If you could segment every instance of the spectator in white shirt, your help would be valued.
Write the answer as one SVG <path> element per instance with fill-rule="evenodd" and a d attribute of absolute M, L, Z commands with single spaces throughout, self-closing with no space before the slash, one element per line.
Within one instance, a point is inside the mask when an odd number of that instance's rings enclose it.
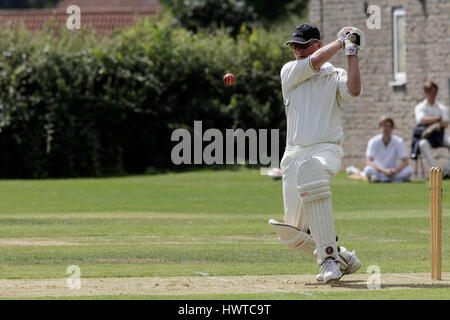
<path fill-rule="evenodd" d="M 426 81 L 424 85 L 424 91 L 425 99 L 415 107 L 415 117 L 418 127 L 422 126 L 432 133 L 425 138 L 420 140 L 419 145 L 420 151 L 426 159 L 430 167 L 438 167 L 439 165 L 432 153 L 431 149 L 437 147 L 444 146 L 450 149 L 450 137 L 446 132 L 444 135 L 444 131 L 448 126 L 449 121 L 448 108 L 441 103 L 437 102 L 436 99 L 438 92 L 438 88 L 437 84 L 431 81 Z M 450 156 L 447 164 L 443 170 L 443 174 L 444 178 L 450 178 Z"/>
<path fill-rule="evenodd" d="M 364 170 L 364 172 L 369 182 L 404 182 L 409 181 L 413 172 L 412 168 L 408 165 L 408 155 L 402 138 L 392 134 L 394 127 L 394 122 L 392 118 L 388 117 L 382 117 L 379 124 L 382 133 L 375 136 L 369 140 L 366 151 L 367 164 Z M 396 163 L 400 160 L 399 164 Z"/>

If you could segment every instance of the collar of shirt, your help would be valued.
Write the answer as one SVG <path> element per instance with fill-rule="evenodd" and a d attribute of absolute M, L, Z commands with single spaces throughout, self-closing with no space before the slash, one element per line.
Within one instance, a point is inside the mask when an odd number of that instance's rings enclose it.
<path fill-rule="evenodd" d="M 383 135 L 381 138 L 381 143 L 384 147 L 388 148 L 386 147 L 390 147 L 388 146 L 391 145 L 393 138 L 392 140 L 392 136 L 389 137 L 389 143 L 388 141 L 387 145 L 383 139 Z"/>
<path fill-rule="evenodd" d="M 435 103 L 432 105 L 429 104 L 427 99 L 424 99 L 423 102 L 424 106 L 427 107 L 435 108 L 439 108 L 439 104 L 436 100 Z"/>

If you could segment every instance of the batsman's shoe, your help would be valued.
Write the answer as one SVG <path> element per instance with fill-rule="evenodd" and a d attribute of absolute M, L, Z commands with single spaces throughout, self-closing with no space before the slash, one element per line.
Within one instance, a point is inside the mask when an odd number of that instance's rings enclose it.
<path fill-rule="evenodd" d="M 357 257 L 354 250 L 352 252 L 346 251 L 348 250 L 344 247 L 340 247 L 339 245 L 339 255 L 341 259 L 341 260 L 339 264 L 342 275 L 345 275 L 353 273 L 360 269 L 361 265 L 360 261 Z M 319 282 L 325 282 L 324 278 L 323 267 L 321 267 L 321 272 L 316 276 L 316 280 Z"/>
<path fill-rule="evenodd" d="M 320 271 L 319 274 L 316 275 L 316 280 L 319 282 L 324 282 L 324 278 L 323 269 L 324 268 L 320 267 Z"/>
<path fill-rule="evenodd" d="M 325 267 L 325 263 L 329 263 L 326 261 L 330 260 L 331 261 L 334 259 L 330 258 L 326 260 L 325 261 L 320 268 L 320 270 L 319 274 L 316 275 L 316 280 L 319 282 L 328 282 L 334 280 L 334 281 L 338 281 L 343 275 L 343 271 L 339 268 L 339 263 L 338 266 L 334 273 L 336 274 L 335 279 L 329 279 L 329 276 L 327 280 L 325 278 L 325 271 L 326 273 Z M 340 277 L 339 274 L 337 271 L 338 268 L 341 274 L 340 273 Z"/>
<path fill-rule="evenodd" d="M 360 269 L 361 265 L 360 261 L 357 257 L 354 250 L 351 252 L 347 251 L 346 248 L 342 247 L 341 246 L 339 256 L 347 262 L 348 266 L 346 269 L 342 270 L 342 274 L 344 275 L 353 273 Z"/>
<path fill-rule="evenodd" d="M 333 281 L 338 281 L 343 275 L 339 267 L 339 264 L 332 258 L 328 258 L 324 261 L 323 266 L 323 281 L 327 283 Z"/>

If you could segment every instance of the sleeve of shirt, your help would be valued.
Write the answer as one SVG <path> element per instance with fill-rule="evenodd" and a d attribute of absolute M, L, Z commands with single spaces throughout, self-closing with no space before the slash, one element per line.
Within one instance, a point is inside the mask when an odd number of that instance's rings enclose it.
<path fill-rule="evenodd" d="M 449 121 L 448 108 L 445 106 L 441 104 L 440 103 L 439 107 L 441 111 L 441 119 L 444 121 L 450 122 Z"/>
<path fill-rule="evenodd" d="M 375 158 L 375 150 L 374 146 L 373 139 L 370 139 L 367 145 L 366 152 L 366 158 Z"/>
<path fill-rule="evenodd" d="M 292 61 L 284 65 L 281 71 L 281 77 L 282 87 L 283 93 L 287 94 L 291 90 L 317 73 L 317 72 L 313 67 L 311 61 L 311 55 L 308 58 L 300 60 Z"/>
<path fill-rule="evenodd" d="M 343 69 L 341 69 L 338 74 L 339 79 L 338 80 L 338 92 L 340 97 L 344 100 L 348 100 L 356 98 L 357 96 L 352 95 L 349 90 L 347 86 L 347 73 L 348 72 Z M 362 85 L 360 95 L 362 94 L 363 90 Z"/>
<path fill-rule="evenodd" d="M 415 108 L 415 114 L 416 124 L 419 124 L 424 116 L 425 115 L 424 110 L 422 106 L 422 104 L 418 104 Z"/>
<path fill-rule="evenodd" d="M 409 158 L 408 157 L 408 156 L 405 145 L 403 139 L 399 139 L 398 146 L 398 155 L 399 159 Z"/>

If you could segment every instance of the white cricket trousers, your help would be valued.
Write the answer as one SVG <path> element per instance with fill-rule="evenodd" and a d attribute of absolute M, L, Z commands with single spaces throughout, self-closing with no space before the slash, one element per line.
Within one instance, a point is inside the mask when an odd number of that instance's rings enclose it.
<path fill-rule="evenodd" d="M 315 158 L 320 161 L 326 171 L 329 175 L 331 180 L 341 168 L 341 159 L 343 155 L 343 151 L 340 145 L 328 143 L 321 143 L 305 147 L 296 146 L 292 147 L 286 147 L 280 166 L 283 172 L 283 191 L 284 209 L 285 213 L 284 218 L 285 223 L 296 227 L 305 232 L 309 227 L 307 219 L 307 215 L 301 206 L 301 200 L 298 194 L 297 188 L 298 184 L 297 179 L 297 169 L 304 160 Z"/>
<path fill-rule="evenodd" d="M 432 152 L 432 148 L 430 143 L 429 143 L 427 139 L 422 139 L 419 143 L 420 150 L 421 152 L 424 156 L 428 163 L 430 167 L 438 167 L 439 165 L 434 156 Z M 444 171 L 450 171 L 450 135 L 446 134 L 445 135 L 443 141 L 444 146 L 448 148 L 449 150 L 449 157 L 446 165 L 444 169 Z"/>

